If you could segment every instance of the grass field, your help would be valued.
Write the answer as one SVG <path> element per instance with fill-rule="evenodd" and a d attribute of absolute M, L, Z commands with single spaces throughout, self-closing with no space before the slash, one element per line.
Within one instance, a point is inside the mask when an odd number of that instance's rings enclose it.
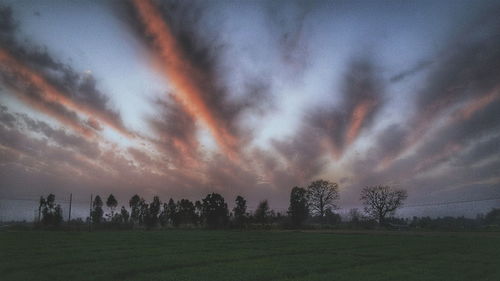
<path fill-rule="evenodd" d="M 69 232 L 7 231 L 0 232 L 0 280 L 225 280 L 441 280 L 500 280 L 500 235 L 496 233 L 433 233 L 423 234 L 397 233 L 355 234 L 323 232 L 291 232 L 281 231 L 257 232 L 182 230 L 144 232 L 140 231 L 104 232 Z"/>

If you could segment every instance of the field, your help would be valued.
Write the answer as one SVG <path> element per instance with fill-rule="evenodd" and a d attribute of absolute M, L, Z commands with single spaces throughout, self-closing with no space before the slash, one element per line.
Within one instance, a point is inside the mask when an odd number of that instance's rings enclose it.
<path fill-rule="evenodd" d="M 500 233 L 351 233 L 282 231 L 254 232 L 186 230 L 167 231 L 77 232 L 0 231 L 0 280 L 220 280 L 428 280 L 500 280 Z"/>

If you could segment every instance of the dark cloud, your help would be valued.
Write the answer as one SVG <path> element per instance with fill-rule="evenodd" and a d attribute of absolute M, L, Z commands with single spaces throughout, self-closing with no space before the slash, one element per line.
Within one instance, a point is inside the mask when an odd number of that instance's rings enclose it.
<path fill-rule="evenodd" d="M 409 69 L 403 71 L 395 75 L 390 78 L 390 82 L 394 83 L 399 82 L 407 78 L 408 77 L 420 72 L 426 69 L 432 65 L 434 61 L 428 60 L 423 60 L 418 63 L 413 67 Z"/>

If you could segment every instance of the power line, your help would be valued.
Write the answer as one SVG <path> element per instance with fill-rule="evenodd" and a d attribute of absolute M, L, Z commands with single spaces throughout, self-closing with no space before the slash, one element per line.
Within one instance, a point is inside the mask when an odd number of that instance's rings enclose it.
<path fill-rule="evenodd" d="M 485 199 L 469 200 L 453 201 L 447 202 L 431 203 L 413 204 L 407 205 L 403 205 L 402 208 L 416 207 L 433 206 L 447 205 L 454 204 L 466 203 L 479 202 L 487 201 L 500 200 L 500 197 L 496 198 L 489 198 Z"/>
<path fill-rule="evenodd" d="M 456 204 L 479 202 L 489 201 L 500 200 L 500 196 L 495 198 L 490 198 L 471 200 L 450 201 L 448 202 L 426 203 L 412 204 L 404 205 L 400 208 L 424 207 L 429 206 L 438 206 Z M 15 197 L 9 198 L 3 197 L 5 198 L 0 198 L 0 200 L 9 201 L 27 201 L 38 202 L 39 200 L 40 199 L 27 198 L 23 198 Z M 56 200 L 56 202 L 61 203 L 66 203 L 68 204 L 72 202 L 69 200 Z M 86 204 L 89 202 L 72 200 L 74 204 L 75 203 Z M 255 208 L 251 208 L 250 206 L 247 208 L 252 209 L 257 209 Z"/>

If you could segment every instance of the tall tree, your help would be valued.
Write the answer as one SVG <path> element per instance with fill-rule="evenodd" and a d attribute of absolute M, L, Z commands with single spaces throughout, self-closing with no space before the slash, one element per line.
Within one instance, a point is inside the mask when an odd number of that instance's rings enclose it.
<path fill-rule="evenodd" d="M 307 190 L 303 188 L 299 187 L 294 187 L 291 192 L 290 197 L 290 205 L 288 211 L 288 213 L 291 219 L 292 223 L 295 227 L 300 227 L 307 218 L 309 216 L 309 212 L 307 196 Z"/>
<path fill-rule="evenodd" d="M 246 201 L 243 197 L 238 195 L 235 200 L 236 205 L 233 209 L 234 217 L 236 225 L 240 226 L 241 227 L 246 221 L 246 212 L 247 208 Z"/>
<path fill-rule="evenodd" d="M 176 225 L 183 224 L 190 224 L 195 222 L 196 215 L 195 211 L 195 207 L 192 201 L 191 201 L 187 199 L 181 199 L 177 204 L 177 212 L 175 215 L 177 221 Z"/>
<path fill-rule="evenodd" d="M 122 224 L 123 223 L 127 224 L 129 221 L 130 214 L 129 213 L 125 207 L 123 205 L 121 208 L 120 215 Z"/>
<path fill-rule="evenodd" d="M 140 205 L 141 199 L 136 193 L 129 201 L 129 205 L 131 209 L 131 212 L 130 217 L 133 224 L 137 224 L 139 222 L 140 212 Z"/>
<path fill-rule="evenodd" d="M 269 221 L 270 216 L 271 218 L 272 213 L 269 207 L 268 201 L 266 200 L 260 202 L 254 214 L 255 220 L 259 223 L 263 224 L 263 225 L 268 223 Z"/>
<path fill-rule="evenodd" d="M 149 205 L 146 216 L 145 221 L 148 228 L 156 227 L 158 223 L 159 219 L 158 215 L 159 216 L 161 208 L 161 202 L 158 196 L 154 196 L 153 200 Z"/>
<path fill-rule="evenodd" d="M 385 219 L 388 214 L 393 214 L 398 207 L 402 206 L 403 202 L 407 197 L 407 192 L 404 190 L 391 188 L 390 186 L 377 185 L 375 186 L 368 186 L 362 189 L 361 194 L 361 200 L 364 206 L 364 211 L 371 217 L 377 220 L 379 224 L 383 224 Z"/>
<path fill-rule="evenodd" d="M 113 195 L 114 194 L 110 194 L 107 199 L 106 201 L 106 205 L 110 210 L 109 220 L 111 221 L 113 219 L 115 210 L 118 204 L 117 200 L 116 199 Z"/>
<path fill-rule="evenodd" d="M 180 222 L 179 220 L 179 216 L 177 210 L 177 205 L 173 199 L 171 197 L 168 202 L 166 213 L 167 218 L 171 225 L 178 226 Z"/>
<path fill-rule="evenodd" d="M 228 209 L 223 197 L 217 193 L 213 193 L 207 195 L 202 201 L 202 216 L 205 220 L 209 228 L 216 228 L 221 227 L 226 225 L 228 220 Z"/>
<path fill-rule="evenodd" d="M 92 205 L 93 207 L 92 213 L 91 214 L 92 218 L 92 222 L 95 224 L 98 224 L 102 222 L 103 218 L 103 212 L 102 205 L 103 207 L 103 202 L 100 196 L 98 195 L 97 195 L 94 200 Z"/>
<path fill-rule="evenodd" d="M 39 202 L 40 203 L 39 208 L 42 214 L 41 223 L 46 226 L 59 226 L 63 219 L 61 206 L 55 204 L 55 194 L 49 194 L 45 200 L 42 196 Z"/>
<path fill-rule="evenodd" d="M 307 189 L 307 193 L 308 201 L 311 213 L 317 216 L 319 216 L 322 222 L 325 215 L 326 210 L 330 208 L 334 209 L 337 207 L 335 202 L 339 199 L 338 187 L 337 183 L 329 182 L 321 179 L 312 182 Z"/>

